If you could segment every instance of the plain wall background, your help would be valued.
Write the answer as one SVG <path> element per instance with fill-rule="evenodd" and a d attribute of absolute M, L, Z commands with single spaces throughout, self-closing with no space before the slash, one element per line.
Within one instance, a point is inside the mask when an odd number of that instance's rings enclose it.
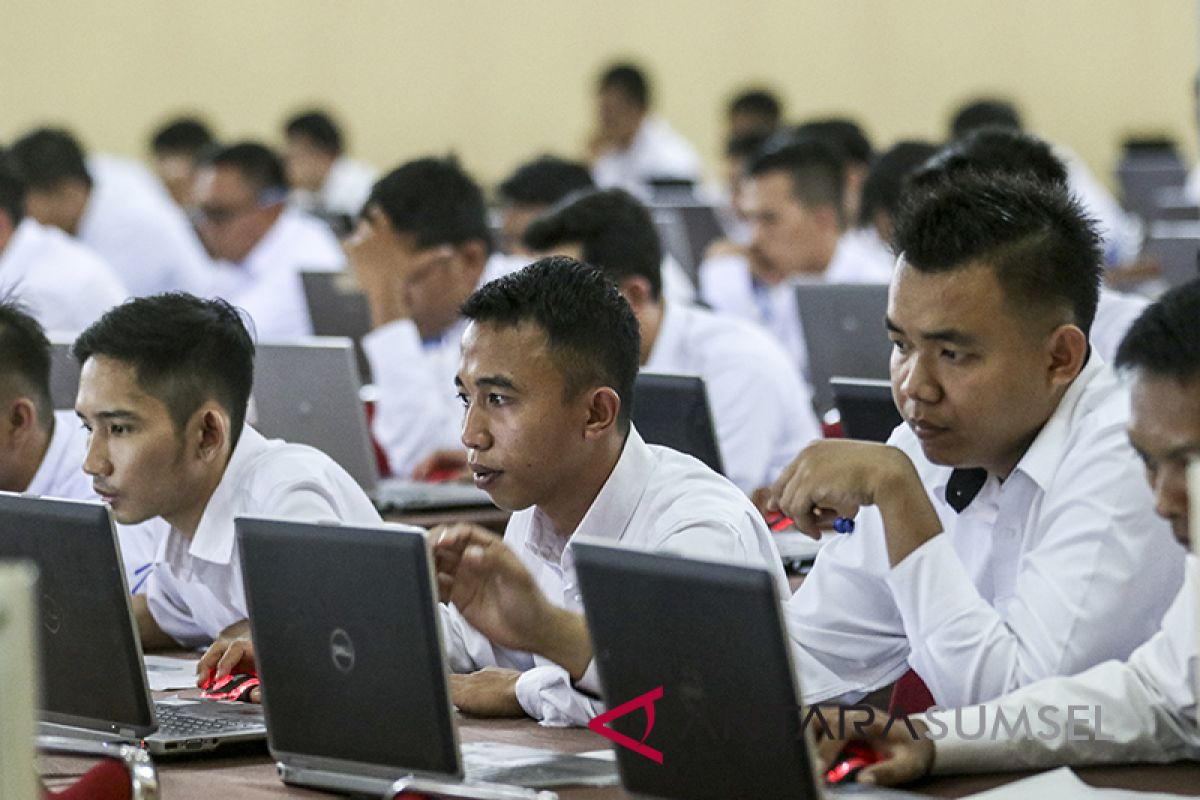
<path fill-rule="evenodd" d="M 1190 88 L 1197 61 L 1196 0 L 872 0 L 750 0 L 743 2 L 660 0 L 536 0 L 413 2 L 402 0 L 109 0 L 4 0 L 0 12 L 0 143 L 39 123 L 54 122 L 72 127 L 89 148 L 143 158 L 152 127 L 178 111 L 204 114 L 224 138 L 259 137 L 277 143 L 283 117 L 309 103 L 328 106 L 345 124 L 352 154 L 385 169 L 417 155 L 455 151 L 477 177 L 490 183 L 539 151 L 579 156 L 591 125 L 593 80 L 613 57 L 633 57 L 653 75 L 658 110 L 715 166 L 720 152 L 724 104 L 734 90 L 750 82 L 767 82 L 785 98 L 791 120 L 819 113 L 857 116 L 880 148 L 900 136 L 942 137 L 951 108 L 980 91 L 1016 99 L 1031 130 L 1075 150 L 1107 182 L 1123 135 L 1156 131 L 1177 137 L 1190 157 L 1195 151 Z"/>

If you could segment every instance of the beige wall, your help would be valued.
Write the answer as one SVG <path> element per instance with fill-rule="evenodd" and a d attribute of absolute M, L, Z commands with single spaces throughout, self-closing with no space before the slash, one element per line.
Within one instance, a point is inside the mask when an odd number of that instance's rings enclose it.
<path fill-rule="evenodd" d="M 538 151 L 579 152 L 589 127 L 591 81 L 611 56 L 630 56 L 646 64 L 655 78 L 660 110 L 714 162 L 720 147 L 720 108 L 731 92 L 746 81 L 767 81 L 783 93 L 793 119 L 820 112 L 856 115 L 881 146 L 899 136 L 940 136 L 952 105 L 981 89 L 1017 98 L 1032 129 L 1073 148 L 1106 180 L 1123 134 L 1143 130 L 1168 132 L 1193 147 L 1189 85 L 1197 61 L 1196 0 L 749 0 L 745 2 L 654 0 L 536 0 L 409 2 L 402 0 L 63 0 L 2 0 L 0 15 L 0 142 L 36 124 L 52 120 L 74 127 L 90 147 L 141 157 L 147 132 L 171 112 L 200 111 L 227 137 L 275 137 L 282 117 L 304 103 L 325 103 L 342 117 L 356 154 L 384 168 L 416 155 L 453 149 L 482 180 L 496 180 L 520 160 Z"/>

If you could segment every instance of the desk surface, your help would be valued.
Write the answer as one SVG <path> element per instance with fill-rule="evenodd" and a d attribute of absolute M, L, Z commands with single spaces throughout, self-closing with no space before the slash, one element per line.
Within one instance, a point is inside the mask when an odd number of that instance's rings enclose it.
<path fill-rule="evenodd" d="M 254 754 L 225 757 L 220 756 L 158 762 L 164 800 L 210 800 L 214 798 L 254 800 L 287 797 L 327 797 L 331 795 L 285 786 L 276 776 L 273 764 L 265 750 Z M 529 720 L 510 721 L 474 720 L 460 717 L 460 736 L 463 742 L 486 740 L 576 752 L 599 749 L 608 743 L 587 729 L 547 729 Z M 1200 797 L 1200 763 L 1188 762 L 1171 765 L 1145 765 L 1079 769 L 1079 774 L 1088 783 L 1096 786 L 1168 792 Z M 913 791 L 935 797 L 963 797 L 1025 776 L 1030 773 L 999 774 L 934 779 L 912 787 Z M 88 762 L 67 757 L 43 758 L 43 774 L 48 778 L 79 776 L 86 768 Z M 606 800 L 628 796 L 618 788 L 578 788 L 559 791 L 562 800 Z"/>

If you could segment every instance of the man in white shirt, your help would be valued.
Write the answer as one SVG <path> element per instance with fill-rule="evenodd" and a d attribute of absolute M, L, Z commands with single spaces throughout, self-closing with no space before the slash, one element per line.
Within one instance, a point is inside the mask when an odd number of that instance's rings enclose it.
<path fill-rule="evenodd" d="M 215 261 L 206 294 L 223 298 L 250 314 L 258 340 L 278 340 L 312 335 L 313 330 L 300 275 L 301 271 L 334 271 L 344 269 L 345 258 L 340 245 L 328 226 L 316 218 L 285 207 L 287 191 L 282 163 L 273 151 L 257 142 L 241 142 L 213 152 L 198 171 L 194 192 L 197 228 Z"/>
<path fill-rule="evenodd" d="M 640 364 L 648 372 L 698 375 L 704 380 L 727 477 L 747 494 L 769 487 L 799 449 L 822 435 L 812 409 L 811 396 L 784 350 L 761 329 L 731 316 L 665 301 L 662 295 L 661 246 L 649 212 L 629 194 L 616 188 L 582 195 L 538 218 L 526 229 L 526 242 L 534 251 L 572 256 L 600 269 L 616 283 L 638 320 L 641 335 Z"/>
<path fill-rule="evenodd" d="M 130 177 L 131 167 L 115 159 L 92 159 L 86 161 L 80 144 L 66 130 L 40 129 L 25 135 L 12 146 L 12 153 L 28 185 L 27 214 L 42 224 L 57 227 L 75 237 L 109 263 L 124 286 L 135 296 L 173 290 L 199 291 L 207 277 L 208 259 L 186 218 L 147 172 Z"/>
<path fill-rule="evenodd" d="M 284 125 L 285 141 L 283 159 L 291 193 L 290 202 L 298 209 L 324 217 L 358 217 L 377 177 L 375 169 L 345 156 L 342 131 L 335 121 L 323 111 L 311 110 L 292 116 Z"/>
<path fill-rule="evenodd" d="M 459 437 L 461 412 L 451 392 L 465 323 L 459 316 L 459 307 L 478 286 L 513 269 L 520 262 L 490 253 L 491 245 L 482 191 L 453 159 L 423 158 L 404 164 L 383 177 L 373 188 L 354 233 L 346 242 L 346 253 L 368 301 L 373 329 L 362 341 L 378 391 L 372 431 L 386 455 L 393 475 L 426 477 L 426 470 L 463 466 Z"/>
<path fill-rule="evenodd" d="M 206 152 L 216 146 L 216 140 L 205 122 L 197 117 L 186 116 L 172 119 L 156 129 L 151 138 L 150 146 L 155 174 L 176 204 L 187 213 L 194 208 L 193 192 L 196 171 Z"/>
<path fill-rule="evenodd" d="M 76 332 L 87 326 L 110 307 L 123 301 L 127 295 L 125 289 L 109 267 L 100 258 L 56 228 L 45 227 L 25 215 L 25 184 L 8 155 L 0 149 L 0 297 L 20 300 L 43 327 L 51 330 Z"/>
<path fill-rule="evenodd" d="M 698 183 L 701 171 L 700 159 L 692 146 L 663 120 L 650 114 L 650 88 L 644 73 L 636 65 L 621 63 L 609 67 L 599 79 L 597 91 L 597 130 L 591 143 L 593 175 L 597 185 L 604 188 L 619 187 L 646 199 L 652 195 L 651 182 L 656 179 L 684 180 Z"/>
<path fill-rule="evenodd" d="M 981 702 L 1048 676 L 1070 674 L 1110 658 L 1124 658 L 1153 634 L 1182 581 L 1182 559 L 1166 525 L 1155 517 L 1136 454 L 1124 435 L 1129 398 L 1086 337 L 1097 302 L 1100 262 L 1097 233 L 1064 187 L 1000 173 L 964 173 L 915 193 L 896 223 L 895 244 L 901 254 L 889 294 L 887 326 L 894 348 L 891 365 L 893 395 L 904 422 L 885 445 L 842 440 L 817 442 L 800 454 L 773 489 L 774 503 L 811 535 L 831 515 L 858 517 L 857 530 L 827 543 L 805 581 L 784 608 L 806 696 L 811 701 L 862 694 L 889 685 L 911 669 L 940 705 Z"/>
<path fill-rule="evenodd" d="M 0 301 L 0 491 L 17 492 L 49 497 L 93 501 L 99 499 L 82 467 L 88 436 L 70 411 L 54 411 L 50 399 L 50 345 L 38 322 L 13 303 Z M 153 564 L 154 551 L 165 532 L 165 526 L 156 521 L 134 526 L 119 525 L 117 531 L 127 581 L 135 592 L 143 585 Z"/>
<path fill-rule="evenodd" d="M 82 366 L 76 412 L 89 434 L 84 465 L 96 493 L 110 506 L 117 522 L 132 524 L 159 517 L 171 526 L 156 552 L 155 568 L 133 607 L 143 646 L 149 649 L 208 644 L 225 631 L 242 632 L 247 615 L 239 559 L 234 538 L 234 518 L 249 515 L 306 521 L 339 520 L 363 525 L 380 521 L 377 512 L 356 482 L 332 460 L 313 448 L 266 439 L 244 423 L 253 370 L 253 342 L 238 312 L 226 302 L 175 293 L 132 300 L 110 311 L 77 339 L 72 352 Z"/>
<path fill-rule="evenodd" d="M 969 720 L 986 720 L 992 730 L 1001 716 L 1012 724 L 1024 717 L 1029 724 L 1009 727 L 1006 737 L 966 736 L 953 722 L 955 711 L 932 711 L 924 718 L 911 718 L 912 732 L 898 721 L 885 732 L 886 716 L 864 728 L 865 738 L 888 758 L 862 771 L 859 781 L 891 785 L 914 780 L 928 773 L 985 772 L 1070 765 L 1156 762 L 1200 758 L 1200 727 L 1197 720 L 1197 678 L 1200 668 L 1197 640 L 1197 593 L 1200 589 L 1200 569 L 1193 555 L 1186 555 L 1187 578 L 1156 634 L 1123 662 L 1109 660 L 1073 677 L 1051 677 L 961 713 Z M 1128 435 L 1144 463 L 1158 513 L 1169 521 L 1176 538 L 1186 546 L 1190 536 L 1190 505 L 1185 474 L 1190 461 L 1200 456 L 1200 281 L 1194 281 L 1168 293 L 1144 312 L 1129 332 L 1118 353 L 1117 366 L 1132 376 L 1132 407 Z M 1038 721 L 1051 710 L 1060 723 L 1072 707 L 1087 708 L 1086 719 L 1077 726 L 1061 725 L 1055 734 Z M 829 763 L 845 743 L 836 739 L 821 742 L 821 757 Z"/>

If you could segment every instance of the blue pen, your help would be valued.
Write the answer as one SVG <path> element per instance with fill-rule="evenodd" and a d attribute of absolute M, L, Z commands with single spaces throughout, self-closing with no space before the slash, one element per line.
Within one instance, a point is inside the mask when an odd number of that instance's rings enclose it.
<path fill-rule="evenodd" d="M 834 531 L 840 534 L 850 534 L 854 532 L 855 527 L 855 523 L 853 519 L 839 516 L 834 519 L 833 526 Z"/>
<path fill-rule="evenodd" d="M 131 591 L 131 595 L 136 595 L 148 578 L 154 565 L 152 561 L 135 569 L 133 575 L 136 581 Z"/>

